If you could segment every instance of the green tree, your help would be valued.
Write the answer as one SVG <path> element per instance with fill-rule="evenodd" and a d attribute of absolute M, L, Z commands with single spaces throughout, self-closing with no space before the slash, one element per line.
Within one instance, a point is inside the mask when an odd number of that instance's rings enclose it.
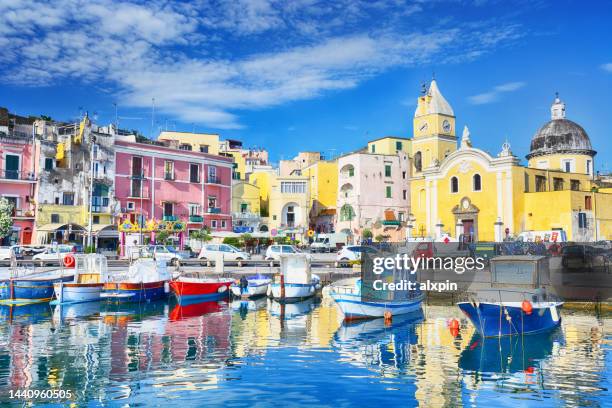
<path fill-rule="evenodd" d="M 203 243 L 209 242 L 212 238 L 212 237 L 208 228 L 205 227 L 199 230 L 191 232 L 190 238 L 194 239 Z"/>
<path fill-rule="evenodd" d="M 366 229 L 363 230 L 362 235 L 363 239 L 371 239 L 373 236 L 373 234 L 371 230 L 366 228 Z"/>
<path fill-rule="evenodd" d="M 155 238 L 156 243 L 160 245 L 166 245 L 170 234 L 168 231 L 163 230 L 156 233 Z"/>
<path fill-rule="evenodd" d="M 240 239 L 236 237 L 227 237 L 223 239 L 223 243 L 226 244 L 238 247 L 240 243 Z"/>
<path fill-rule="evenodd" d="M 389 237 L 389 235 L 384 235 L 380 234 L 376 236 L 375 239 L 376 242 L 381 242 L 386 241 Z"/>
<path fill-rule="evenodd" d="M 13 204 L 9 202 L 6 198 L 0 198 L 0 238 L 6 237 L 11 231 L 13 223 L 12 214 L 13 208 Z"/>

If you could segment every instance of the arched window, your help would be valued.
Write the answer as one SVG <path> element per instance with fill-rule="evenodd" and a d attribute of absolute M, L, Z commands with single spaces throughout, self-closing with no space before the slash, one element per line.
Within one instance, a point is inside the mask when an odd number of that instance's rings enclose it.
<path fill-rule="evenodd" d="M 422 155 L 420 151 L 414 155 L 414 165 L 417 172 L 420 172 L 422 169 Z"/>
<path fill-rule="evenodd" d="M 479 174 L 475 174 L 473 177 L 473 191 L 481 191 L 481 177 Z"/>
<path fill-rule="evenodd" d="M 341 207 L 340 214 L 340 221 L 350 221 L 354 219 L 355 215 L 354 211 L 351 205 L 347 204 L 346 204 Z"/>
<path fill-rule="evenodd" d="M 458 182 L 458 178 L 454 176 L 452 177 L 451 178 L 451 193 L 457 193 L 459 189 Z"/>

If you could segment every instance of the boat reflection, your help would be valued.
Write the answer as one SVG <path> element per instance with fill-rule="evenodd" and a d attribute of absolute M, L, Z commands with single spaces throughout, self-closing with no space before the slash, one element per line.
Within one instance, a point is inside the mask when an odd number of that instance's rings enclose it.
<path fill-rule="evenodd" d="M 424 320 L 423 310 L 419 309 L 415 312 L 393 317 L 392 323 L 386 324 L 384 319 L 372 319 L 354 323 L 344 322 L 337 331 L 331 344 L 344 357 L 340 360 L 353 364 L 368 366 L 383 366 L 399 368 L 403 368 L 409 365 L 411 355 L 410 346 L 418 343 L 416 326 Z"/>
<path fill-rule="evenodd" d="M 510 374 L 519 372 L 532 373 L 537 370 L 541 362 L 549 358 L 552 354 L 554 348 L 564 344 L 563 330 L 558 329 L 551 332 L 534 335 L 520 336 L 507 336 L 499 338 L 484 338 L 475 332 L 467 346 L 461 353 L 458 364 L 462 370 L 474 372 L 481 374 Z"/>
<path fill-rule="evenodd" d="M 13 322 L 26 323 L 35 323 L 49 317 L 51 313 L 51 309 L 48 303 L 33 303 L 18 306 L 12 305 L 0 305 L 0 322 L 13 323 Z"/>
<path fill-rule="evenodd" d="M 95 302 L 90 302 L 67 304 L 58 304 L 53 311 L 53 320 L 57 325 L 65 320 L 72 320 L 82 318 L 89 318 L 99 316 L 101 311 L 102 306 L 100 301 L 93 301 Z"/>
<path fill-rule="evenodd" d="M 279 302 L 268 298 L 268 308 L 270 316 L 277 317 L 283 320 L 287 320 L 298 319 L 308 314 L 320 303 L 319 299 L 313 297 L 300 301 L 290 303 L 284 302 Z"/>
<path fill-rule="evenodd" d="M 266 308 L 268 302 L 265 297 L 258 297 L 260 298 L 244 299 L 234 299 L 231 303 L 231 307 L 232 311 L 239 313 L 240 317 L 244 320 L 249 312 L 254 312 Z"/>

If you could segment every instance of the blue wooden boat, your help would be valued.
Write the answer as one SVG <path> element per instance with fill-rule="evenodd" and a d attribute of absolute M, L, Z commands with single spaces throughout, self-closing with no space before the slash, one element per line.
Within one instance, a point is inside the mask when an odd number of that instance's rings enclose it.
<path fill-rule="evenodd" d="M 34 274 L 18 277 L 13 277 L 0 281 L 0 304 L 7 304 L 18 305 L 50 301 L 54 295 L 54 283 L 62 281 L 67 282 L 73 280 L 73 275 L 62 276 L 58 271 L 53 273 Z"/>
<path fill-rule="evenodd" d="M 137 259 L 129 268 L 127 274 L 116 274 L 109 277 L 108 281 L 104 283 L 100 297 L 101 299 L 119 303 L 126 302 L 147 302 L 165 298 L 169 295 L 169 281 L 171 277 L 164 260 L 157 262 L 151 259 Z"/>
<path fill-rule="evenodd" d="M 480 290 L 467 301 L 457 302 L 458 306 L 467 317 L 480 335 L 484 337 L 499 337 L 506 336 L 543 333 L 557 328 L 561 323 L 560 308 L 564 305 L 562 301 L 547 292 L 546 287 L 550 284 L 548 258 L 541 256 L 524 255 L 526 256 L 502 256 L 491 259 L 491 288 Z"/>

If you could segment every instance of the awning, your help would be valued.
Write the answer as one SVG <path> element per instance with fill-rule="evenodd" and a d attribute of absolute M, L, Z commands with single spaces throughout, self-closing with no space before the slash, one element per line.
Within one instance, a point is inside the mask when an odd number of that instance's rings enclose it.
<path fill-rule="evenodd" d="M 93 224 L 92 227 L 92 235 L 101 238 L 117 238 L 119 237 L 117 225 L 113 224 Z"/>
<path fill-rule="evenodd" d="M 77 224 L 57 223 L 49 223 L 51 224 L 46 224 L 36 228 L 37 231 L 43 231 L 50 232 L 55 231 L 63 227 L 68 227 L 66 226 L 71 225 L 73 231 L 81 231 L 85 229 L 81 226 Z"/>
<path fill-rule="evenodd" d="M 321 210 L 319 214 L 321 216 L 334 216 L 336 213 L 336 209 L 334 208 L 328 208 Z"/>
<path fill-rule="evenodd" d="M 393 221 L 397 218 L 395 218 L 395 214 L 393 210 L 385 210 L 384 213 L 385 221 Z"/>

